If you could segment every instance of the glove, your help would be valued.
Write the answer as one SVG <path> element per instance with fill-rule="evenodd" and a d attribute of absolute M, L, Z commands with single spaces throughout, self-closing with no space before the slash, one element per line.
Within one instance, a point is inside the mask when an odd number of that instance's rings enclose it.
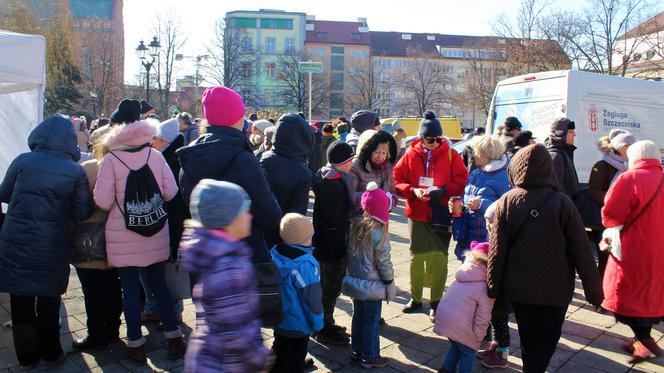
<path fill-rule="evenodd" d="M 393 281 L 390 284 L 386 285 L 386 300 L 388 303 L 396 298 L 396 295 L 397 289 Z"/>
<path fill-rule="evenodd" d="M 430 198 L 429 203 L 431 206 L 435 206 L 439 205 L 440 201 L 440 200 L 444 198 L 446 194 L 446 188 L 444 187 L 440 187 L 440 188 L 433 190 L 429 192 L 429 196 Z"/>

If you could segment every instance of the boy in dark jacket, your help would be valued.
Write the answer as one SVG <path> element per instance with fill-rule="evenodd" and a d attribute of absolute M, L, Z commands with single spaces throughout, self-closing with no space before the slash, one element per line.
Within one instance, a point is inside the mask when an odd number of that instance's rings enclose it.
<path fill-rule="evenodd" d="M 336 325 L 333 315 L 337 298 L 341 291 L 341 283 L 346 271 L 346 262 L 347 242 L 350 226 L 350 216 L 353 209 L 351 192 L 349 186 L 350 171 L 354 154 L 351 146 L 341 141 L 335 141 L 329 147 L 327 153 L 328 164 L 317 172 L 314 177 L 313 190 L 315 194 L 315 200 L 313 213 L 315 257 L 319 260 L 321 268 L 321 280 L 323 295 L 324 328 L 314 336 L 319 343 L 342 346 L 349 344 L 349 338 L 345 332 L 347 328 Z"/>
<path fill-rule="evenodd" d="M 282 281 L 281 289 L 284 320 L 275 327 L 273 350 L 276 356 L 275 364 L 272 373 L 304 373 L 307 348 L 310 334 L 321 329 L 323 325 L 322 305 L 321 298 L 320 271 L 318 262 L 313 255 L 312 239 L 314 232 L 311 219 L 297 213 L 288 213 L 282 218 L 280 226 L 280 236 L 284 242 L 274 246 L 271 251 L 274 262 L 279 269 Z"/>

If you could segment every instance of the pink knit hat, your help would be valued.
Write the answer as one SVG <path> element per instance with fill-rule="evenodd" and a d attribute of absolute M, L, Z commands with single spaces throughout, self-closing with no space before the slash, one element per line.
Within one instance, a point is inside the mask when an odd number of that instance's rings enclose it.
<path fill-rule="evenodd" d="M 222 86 L 208 87 L 202 95 L 202 99 L 203 111 L 209 125 L 216 126 L 231 126 L 238 122 L 247 113 L 241 96 L 231 89 Z"/>
<path fill-rule="evenodd" d="M 470 251 L 473 252 L 478 252 L 483 253 L 483 254 L 488 256 L 489 252 L 489 246 L 490 246 L 488 242 L 482 242 L 472 241 L 470 245 Z"/>
<path fill-rule="evenodd" d="M 379 188 L 376 182 L 368 182 L 366 189 L 361 198 L 361 206 L 363 210 L 375 219 L 383 223 L 389 223 L 389 211 L 391 207 L 391 200 L 383 190 Z"/>

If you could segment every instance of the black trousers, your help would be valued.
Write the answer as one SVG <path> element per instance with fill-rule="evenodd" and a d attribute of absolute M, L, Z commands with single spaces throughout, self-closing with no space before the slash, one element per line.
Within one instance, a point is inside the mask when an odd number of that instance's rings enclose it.
<path fill-rule="evenodd" d="M 10 299 L 13 334 L 13 338 L 17 359 L 21 365 L 27 366 L 37 363 L 41 359 L 48 361 L 56 361 L 63 353 L 60 342 L 59 313 L 61 301 L 61 297 L 27 296 L 10 294 Z"/>
<path fill-rule="evenodd" d="M 303 373 L 305 368 L 305 362 L 308 346 L 309 336 L 294 338 L 282 336 L 275 332 L 275 337 L 272 349 L 276 358 L 271 373 Z"/>
<path fill-rule="evenodd" d="M 102 270 L 94 269 L 76 268 L 77 273 L 81 284 L 84 297 L 84 301 L 87 317 L 88 336 L 96 341 L 103 341 L 112 342 L 118 339 L 119 335 L 119 328 L 121 324 L 122 302 L 122 297 L 121 286 L 116 269 Z"/>
<path fill-rule="evenodd" d="M 555 306 L 535 305 L 513 302 L 513 308 L 514 310 L 521 342 L 524 373 L 544 373 L 554 353 L 561 335 L 561 331 L 565 316 L 568 306 Z"/>
<path fill-rule="evenodd" d="M 600 275 L 600 280 L 603 280 L 604 273 L 608 262 L 609 254 L 608 252 L 603 251 L 599 249 L 599 244 L 602 238 L 602 232 L 593 230 L 587 233 L 593 246 L 597 253 L 598 261 L 597 266 L 598 264 L 598 268 Z"/>

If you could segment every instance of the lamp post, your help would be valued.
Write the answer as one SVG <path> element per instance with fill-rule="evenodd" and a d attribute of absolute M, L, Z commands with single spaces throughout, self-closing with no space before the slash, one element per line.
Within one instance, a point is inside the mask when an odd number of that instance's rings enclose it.
<path fill-rule="evenodd" d="M 148 46 L 145 45 L 143 40 L 141 40 L 136 50 L 138 56 L 140 60 L 142 65 L 146 71 L 146 101 L 150 102 L 149 101 L 149 84 L 150 70 L 159 54 L 159 51 L 161 46 L 156 36 L 154 36 L 152 41 L 150 42 Z M 148 56 L 150 57 L 148 61 Z"/>

